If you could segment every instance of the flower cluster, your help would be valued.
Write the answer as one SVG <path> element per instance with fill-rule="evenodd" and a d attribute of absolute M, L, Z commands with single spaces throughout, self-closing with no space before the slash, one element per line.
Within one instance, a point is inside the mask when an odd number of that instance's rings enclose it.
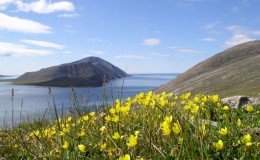
<path fill-rule="evenodd" d="M 64 159 L 117 159 L 121 160 L 140 159 L 169 159 L 173 158 L 180 159 L 238 159 L 242 157 L 245 159 L 256 159 L 260 151 L 259 149 L 260 139 L 254 131 L 258 129 L 260 125 L 259 116 L 259 107 L 249 106 L 244 109 L 231 110 L 230 107 L 222 104 L 218 95 L 207 95 L 186 93 L 179 96 L 165 93 L 155 94 L 151 91 L 146 93 L 139 93 L 134 97 L 125 99 L 125 101 L 115 100 L 112 106 L 106 106 L 95 112 L 84 113 L 77 109 L 77 115 L 73 115 L 69 114 L 62 117 L 56 117 L 55 122 L 38 123 L 31 125 L 34 127 L 20 127 L 11 131 L 3 136 L 1 136 L 3 131 L 0 131 L 0 140 L 5 144 L 10 144 L 10 151 L 9 155 L 14 155 L 14 157 L 23 157 L 29 159 L 37 158 Z M 2 144 L 0 151 L 0 155 L 6 155 L 8 149 L 4 149 Z"/>

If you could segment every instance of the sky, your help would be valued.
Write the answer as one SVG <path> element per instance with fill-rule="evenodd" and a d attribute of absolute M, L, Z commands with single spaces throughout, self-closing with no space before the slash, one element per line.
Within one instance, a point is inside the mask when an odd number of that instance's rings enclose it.
<path fill-rule="evenodd" d="M 260 4 L 260 0 L 0 0 L 0 75 L 20 75 L 26 72 L 36 71 L 40 69 L 52 66 L 75 61 L 90 56 L 96 56 L 108 61 L 129 73 L 181 73 L 202 61 L 233 46 L 249 41 L 260 39 L 260 13 L 259 8 Z"/>

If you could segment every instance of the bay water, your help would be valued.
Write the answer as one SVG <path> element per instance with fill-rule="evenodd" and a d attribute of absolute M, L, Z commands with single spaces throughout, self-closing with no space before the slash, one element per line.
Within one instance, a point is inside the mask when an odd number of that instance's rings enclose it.
<path fill-rule="evenodd" d="M 29 121 L 33 119 L 38 119 L 44 116 L 46 117 L 50 116 L 46 111 L 54 106 L 53 97 L 55 101 L 55 104 L 59 110 L 65 111 L 65 112 L 71 108 L 71 103 L 73 100 L 76 93 L 79 105 L 89 107 L 98 106 L 102 105 L 105 101 L 111 103 L 116 99 L 124 100 L 128 97 L 132 97 L 141 92 L 147 92 L 152 90 L 168 82 L 180 74 L 176 73 L 167 73 L 163 74 L 161 73 L 159 74 L 132 74 L 132 76 L 121 79 L 114 80 L 106 83 L 105 86 L 99 87 L 79 87 L 75 88 L 67 87 L 53 87 L 49 88 L 46 86 L 15 85 L 13 85 L 9 82 L 0 82 L 0 128 L 7 127 L 11 125 L 11 123 L 17 124 L 24 121 Z M 4 78 L 10 78 L 9 76 Z M 11 94 L 13 89 L 13 95 Z M 51 90 L 51 94 L 49 93 Z M 43 114 L 47 113 L 47 115 Z"/>

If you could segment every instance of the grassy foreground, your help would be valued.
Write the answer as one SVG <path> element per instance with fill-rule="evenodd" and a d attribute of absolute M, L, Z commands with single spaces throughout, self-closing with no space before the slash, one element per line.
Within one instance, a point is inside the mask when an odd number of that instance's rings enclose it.
<path fill-rule="evenodd" d="M 124 101 L 116 100 L 112 106 L 107 106 L 96 112 L 85 113 L 80 111 L 79 106 L 74 106 L 77 114 L 73 116 L 68 115 L 60 117 L 56 113 L 56 120 L 36 122 L 29 124 L 22 124 L 15 128 L 11 129 L 4 129 L 0 131 L 0 157 L 7 159 L 115 159 L 124 160 L 137 159 L 141 160 L 152 159 L 165 159 L 169 160 L 180 159 L 254 159 L 258 159 L 260 152 L 260 141 L 259 130 L 260 126 L 259 111 L 259 106 L 249 106 L 244 109 L 231 110 L 228 106 L 224 106 L 219 100 L 219 95 L 203 95 L 199 94 L 191 97 L 190 92 L 179 96 L 164 93 L 160 94 L 156 94 L 150 92 L 137 94 L 134 98 L 128 98 Z"/>

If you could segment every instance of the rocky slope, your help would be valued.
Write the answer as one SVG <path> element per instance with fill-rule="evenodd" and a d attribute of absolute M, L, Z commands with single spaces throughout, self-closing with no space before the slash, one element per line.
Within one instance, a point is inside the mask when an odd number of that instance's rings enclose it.
<path fill-rule="evenodd" d="M 159 93 L 164 91 L 179 94 L 187 92 L 209 94 L 213 94 L 217 93 L 224 97 L 228 96 L 239 95 L 260 96 L 260 41 L 252 41 L 242 44 L 238 45 L 219 53 L 212 57 L 196 65 L 173 80 L 166 84 L 156 89 L 155 92 Z"/>
<path fill-rule="evenodd" d="M 33 85 L 54 86 L 101 86 L 105 76 L 106 80 L 110 80 L 127 76 L 127 74 L 123 71 L 117 67 L 106 61 L 100 58 L 96 57 L 88 57 L 74 62 L 51 67 L 47 68 L 34 72 L 28 72 L 22 75 L 12 82 L 15 84 Z"/>

